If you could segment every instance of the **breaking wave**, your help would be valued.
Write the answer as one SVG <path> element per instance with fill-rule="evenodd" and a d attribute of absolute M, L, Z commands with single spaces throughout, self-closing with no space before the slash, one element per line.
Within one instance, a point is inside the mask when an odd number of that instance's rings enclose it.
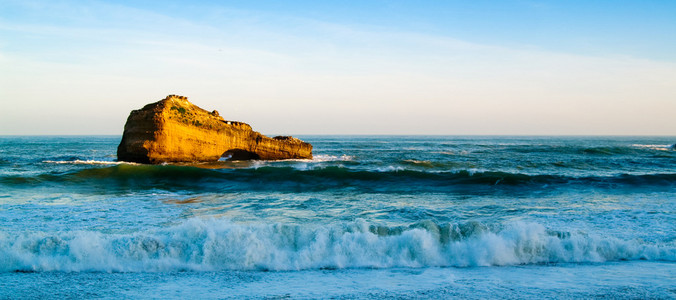
<path fill-rule="evenodd" d="M 405 227 L 379 226 L 362 221 L 321 226 L 278 224 L 236 224 L 226 220 L 210 219 L 190 219 L 173 227 L 129 234 L 108 234 L 90 231 L 79 231 L 48 233 L 38 232 L 15 234 L 0 232 L 0 271 L 76 271 L 135 272 L 160 271 L 271 270 L 338 269 L 348 268 L 441 267 L 497 266 L 551 263 L 579 263 L 632 260 L 676 261 L 676 244 L 654 244 L 567 232 L 554 232 L 537 223 L 513 223 L 495 228 L 476 222 L 438 225 L 428 220 Z"/>

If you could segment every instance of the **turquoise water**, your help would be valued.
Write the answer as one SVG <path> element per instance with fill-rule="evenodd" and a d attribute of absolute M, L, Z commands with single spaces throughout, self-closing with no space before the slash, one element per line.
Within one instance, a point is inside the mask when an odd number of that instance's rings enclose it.
<path fill-rule="evenodd" d="M 676 151 L 669 149 L 676 137 L 455 137 L 433 136 L 312 136 L 300 137 L 314 145 L 314 160 L 260 161 L 221 161 L 213 163 L 151 166 L 117 162 L 115 153 L 120 136 L 51 136 L 47 137 L 0 137 L 0 297 L 189 297 L 212 298 L 237 297 L 351 298 L 414 297 L 638 297 L 675 298 L 676 290 Z"/>

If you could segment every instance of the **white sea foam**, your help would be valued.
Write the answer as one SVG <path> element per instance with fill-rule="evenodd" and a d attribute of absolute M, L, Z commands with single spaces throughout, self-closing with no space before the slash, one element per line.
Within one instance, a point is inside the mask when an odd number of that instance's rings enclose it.
<path fill-rule="evenodd" d="M 465 150 L 461 150 L 463 151 L 437 151 L 431 152 L 436 154 L 451 155 L 465 155 L 469 154 L 469 151 Z"/>
<path fill-rule="evenodd" d="M 374 169 L 379 172 L 397 172 L 406 170 L 404 167 L 398 166 L 389 165 L 389 166 L 378 167 Z"/>
<path fill-rule="evenodd" d="M 667 151 L 671 151 L 672 149 L 672 145 L 663 145 L 645 144 L 633 144 L 632 147 L 641 148 L 645 148 L 655 150 Z"/>
<path fill-rule="evenodd" d="M 253 168 L 257 168 L 269 166 L 274 166 L 291 162 L 306 163 L 304 164 L 298 164 L 292 166 L 297 169 L 304 170 L 315 169 L 307 164 L 308 163 L 335 162 L 349 161 L 353 161 L 355 157 L 347 155 L 336 156 L 332 155 L 314 155 L 312 159 L 289 159 L 269 161 L 261 160 L 256 160 L 250 161 L 250 166 Z"/>
<path fill-rule="evenodd" d="M 87 160 L 80 160 L 60 161 L 46 160 L 42 162 L 44 163 L 59 164 L 75 164 L 96 165 L 112 165 L 129 164 L 133 164 L 135 165 L 136 163 L 129 162 L 115 161 L 109 161 Z"/>
<path fill-rule="evenodd" d="M 292 270 L 334 268 L 370 268 L 456 266 L 493 266 L 569 262 L 598 262 L 622 260 L 649 260 L 676 261 L 676 244 L 649 244 L 638 241 L 627 241 L 614 238 L 579 234 L 551 234 L 540 224 L 526 223 L 514 223 L 493 231 L 480 226 L 458 235 L 459 227 L 450 226 L 448 231 L 434 225 L 396 231 L 385 234 L 363 221 L 321 226 L 275 224 L 236 224 L 225 220 L 207 219 L 190 219 L 179 225 L 158 230 L 131 234 L 107 234 L 90 231 L 10 234 L 0 231 L 0 271 L 82 271 L 133 272 L 189 270 L 200 271 L 223 270 Z"/>
<path fill-rule="evenodd" d="M 352 161 L 354 160 L 354 156 L 344 155 L 344 154 L 339 156 L 327 155 L 314 155 L 312 161 L 317 162 L 338 161 Z"/>
<path fill-rule="evenodd" d="M 293 168 L 297 170 L 306 171 L 310 170 L 321 169 L 326 167 L 320 164 L 316 164 L 314 163 L 329 162 L 334 162 L 353 161 L 355 157 L 346 155 L 337 156 L 329 155 L 314 155 L 312 159 L 290 159 L 270 161 L 260 160 L 256 160 L 250 161 L 250 168 L 257 169 L 263 167 L 277 166 L 282 165 L 286 165 Z M 289 162 L 294 164 L 288 164 Z"/>
<path fill-rule="evenodd" d="M 339 156 L 329 155 L 313 155 L 313 159 L 288 159 L 276 161 L 279 162 L 291 161 L 306 162 L 324 162 L 345 161 L 353 161 L 354 157 L 353 156 L 345 155 L 344 154 Z"/>
<path fill-rule="evenodd" d="M 407 159 L 403 161 L 406 162 L 413 164 L 425 165 L 429 165 L 433 163 L 432 162 L 428 160 L 419 160 Z"/>

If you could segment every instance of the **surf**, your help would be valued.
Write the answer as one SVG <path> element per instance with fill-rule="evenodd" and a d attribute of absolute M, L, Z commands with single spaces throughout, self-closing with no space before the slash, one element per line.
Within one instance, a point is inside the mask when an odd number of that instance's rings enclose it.
<path fill-rule="evenodd" d="M 384 227 L 361 220 L 320 226 L 273 223 L 240 224 L 221 219 L 200 219 L 194 218 L 166 228 L 123 234 L 109 234 L 91 231 L 44 232 L 0 233 L 0 271 L 7 272 L 23 271 L 114 272 L 165 272 L 169 271 L 268 270 L 277 271 L 364 268 L 396 268 L 501 266 L 561 263 L 590 263 L 631 260 L 676 261 L 676 245 L 672 243 L 650 243 L 572 232 L 552 232 L 540 224 L 517 222 L 494 226 L 477 223 L 452 224 L 418 223 L 405 227 Z"/>

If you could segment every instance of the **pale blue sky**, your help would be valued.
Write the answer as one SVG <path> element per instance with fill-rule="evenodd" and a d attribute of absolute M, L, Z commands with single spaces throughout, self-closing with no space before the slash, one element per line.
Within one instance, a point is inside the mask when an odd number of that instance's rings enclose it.
<path fill-rule="evenodd" d="M 673 119 L 676 101 L 676 1 L 336 1 L 332 2 L 298 1 L 0 1 L 0 134 L 120 134 L 129 111 L 172 94 L 182 94 L 204 109 L 218 109 L 226 119 L 246 121 L 265 134 L 548 134 L 676 135 Z"/>

